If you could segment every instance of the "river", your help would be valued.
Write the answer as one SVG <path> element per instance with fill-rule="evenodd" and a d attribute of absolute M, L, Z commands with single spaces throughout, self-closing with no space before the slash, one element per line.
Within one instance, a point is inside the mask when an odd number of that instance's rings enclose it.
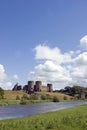
<path fill-rule="evenodd" d="M 6 106 L 0 106 L 0 120 L 14 118 L 22 117 L 27 116 L 29 116 L 42 113 L 50 112 L 59 110 L 72 107 L 75 106 L 81 105 L 83 104 L 87 104 L 87 101 L 73 101 L 69 102 L 60 102 L 56 103 L 52 102 L 42 103 L 34 104 L 24 105 L 20 105 Z"/>

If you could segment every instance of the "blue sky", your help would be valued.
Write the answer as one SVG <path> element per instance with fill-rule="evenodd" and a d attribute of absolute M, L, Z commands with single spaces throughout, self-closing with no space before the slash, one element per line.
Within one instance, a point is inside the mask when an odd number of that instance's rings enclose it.
<path fill-rule="evenodd" d="M 22 85 L 26 84 L 28 80 L 42 80 L 44 85 L 49 82 L 53 83 L 55 89 L 59 89 L 64 87 L 67 85 L 81 85 L 86 87 L 87 81 L 87 74 L 85 73 L 87 70 L 87 62 L 86 58 L 87 54 L 87 0 L 7 0 L 0 0 L 0 86 L 6 89 L 11 89 L 17 82 Z"/>

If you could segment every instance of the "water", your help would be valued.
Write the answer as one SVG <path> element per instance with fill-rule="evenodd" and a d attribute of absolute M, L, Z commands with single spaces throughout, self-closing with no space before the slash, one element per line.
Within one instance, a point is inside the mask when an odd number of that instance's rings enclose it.
<path fill-rule="evenodd" d="M 52 102 L 46 103 L 32 104 L 26 105 L 22 105 L 8 106 L 1 106 L 0 109 L 0 120 L 5 119 L 16 118 L 20 117 L 29 116 L 37 114 L 49 112 L 63 109 L 79 105 L 83 104 L 87 104 L 87 101 L 73 101 L 71 102 L 60 102 L 56 103 Z"/>

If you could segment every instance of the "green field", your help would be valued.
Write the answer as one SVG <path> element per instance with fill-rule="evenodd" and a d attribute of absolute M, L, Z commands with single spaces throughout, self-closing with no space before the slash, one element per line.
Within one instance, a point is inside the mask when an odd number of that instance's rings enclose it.
<path fill-rule="evenodd" d="M 80 105 L 82 106 L 78 106 L 71 108 L 62 110 L 54 112 L 50 112 L 45 114 L 41 114 L 33 116 L 26 117 L 22 118 L 15 119 L 1 120 L 0 123 L 0 130 L 87 130 L 87 105 Z"/>
<path fill-rule="evenodd" d="M 30 95 L 22 91 L 17 91 L 5 90 L 4 93 L 4 98 L 2 99 L 0 99 L 0 106 L 12 105 L 21 104 L 37 103 L 44 102 L 48 102 L 53 101 L 53 99 L 55 96 L 58 102 L 60 101 L 64 101 L 65 100 L 69 101 L 75 98 L 72 97 L 64 94 L 63 94 L 56 92 L 55 93 L 51 92 L 50 93 L 48 92 L 38 92 L 34 94 Z"/>
<path fill-rule="evenodd" d="M 22 91 L 17 91 L 5 90 L 4 93 L 4 98 L 9 100 L 13 100 L 11 99 L 15 100 L 18 95 L 20 98 L 26 93 Z M 71 100 L 72 97 L 73 99 L 73 97 L 63 94 L 56 92 L 55 93 L 51 92 L 37 92 L 38 95 L 42 95 L 46 96 L 47 95 L 53 97 L 53 96 L 57 96 L 58 97 L 60 101 L 62 101 L 65 95 L 67 98 L 67 100 Z M 27 95 L 29 96 L 28 93 Z"/>

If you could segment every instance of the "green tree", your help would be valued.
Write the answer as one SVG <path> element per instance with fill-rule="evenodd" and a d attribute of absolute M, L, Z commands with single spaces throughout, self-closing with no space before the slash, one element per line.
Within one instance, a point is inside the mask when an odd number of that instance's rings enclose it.
<path fill-rule="evenodd" d="M 65 92 L 70 93 L 71 93 L 71 89 L 73 89 L 69 86 L 66 86 L 64 89 Z"/>
<path fill-rule="evenodd" d="M 77 94 L 79 94 L 82 89 L 83 91 L 83 88 L 79 86 L 75 85 L 72 87 L 72 91 L 74 95 Z"/>
<path fill-rule="evenodd" d="M 4 97 L 4 91 L 0 86 L 0 99 L 3 99 Z"/>
<path fill-rule="evenodd" d="M 59 98 L 56 96 L 53 97 L 53 102 L 60 102 Z"/>

